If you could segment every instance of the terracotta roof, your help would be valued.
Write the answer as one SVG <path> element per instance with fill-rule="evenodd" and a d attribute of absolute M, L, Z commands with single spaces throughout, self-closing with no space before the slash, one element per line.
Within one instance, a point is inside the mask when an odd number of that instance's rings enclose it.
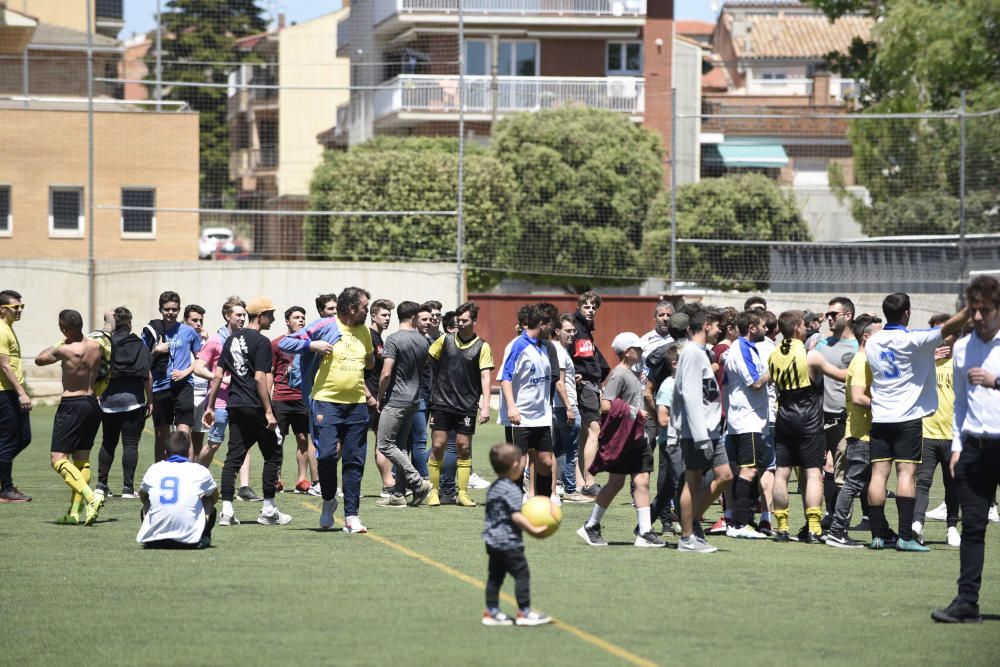
<path fill-rule="evenodd" d="M 749 16 L 750 34 L 744 38 L 737 38 L 733 40 L 737 58 L 819 58 L 833 51 L 846 52 L 855 36 L 869 40 L 874 22 L 871 18 L 854 15 L 843 17 L 832 23 L 824 16 L 790 14 L 783 16 Z"/>
<path fill-rule="evenodd" d="M 715 24 L 703 21 L 685 20 L 685 21 L 675 21 L 676 33 L 684 35 L 711 35 L 715 29 Z"/>
<path fill-rule="evenodd" d="M 728 91 L 728 80 L 726 74 L 725 68 L 718 64 L 710 57 L 706 56 L 703 60 L 704 64 L 711 68 L 706 73 L 702 75 L 701 82 L 702 91 Z"/>

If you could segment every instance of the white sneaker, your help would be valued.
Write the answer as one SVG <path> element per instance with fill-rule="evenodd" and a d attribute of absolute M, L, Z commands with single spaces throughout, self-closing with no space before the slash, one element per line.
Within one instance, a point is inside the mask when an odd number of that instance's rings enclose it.
<path fill-rule="evenodd" d="M 916 539 L 919 544 L 924 545 L 924 538 L 925 538 L 923 525 L 917 521 L 913 521 L 911 528 L 913 534 L 913 538 Z"/>
<path fill-rule="evenodd" d="M 961 547 L 961 536 L 956 526 L 950 526 L 947 531 L 947 542 L 949 546 L 954 547 Z"/>
<path fill-rule="evenodd" d="M 334 518 L 335 513 L 338 506 L 338 502 L 335 498 L 331 500 L 323 500 L 322 507 L 319 523 L 320 529 L 325 530 L 329 530 L 333 528 L 335 523 Z"/>
<path fill-rule="evenodd" d="M 218 525 L 223 526 L 231 526 L 240 524 L 239 520 L 235 518 L 235 516 L 231 514 L 225 514 L 223 513 L 219 515 Z"/>
<path fill-rule="evenodd" d="M 556 488 L 556 494 L 559 498 L 564 497 L 565 493 L 564 487 L 563 487 L 562 483 L 557 483 Z"/>
<path fill-rule="evenodd" d="M 943 521 L 947 521 L 947 506 L 943 501 L 941 504 L 932 510 L 925 512 L 925 520 Z"/>
<path fill-rule="evenodd" d="M 345 524 L 342 531 L 349 533 L 367 533 L 367 528 L 362 524 L 357 516 L 348 516 L 345 520 Z"/>
<path fill-rule="evenodd" d="M 94 496 L 100 498 L 102 503 L 106 500 L 106 495 L 103 489 L 98 488 L 93 490 Z"/>
<path fill-rule="evenodd" d="M 997 505 L 992 505 L 989 510 L 988 517 L 988 521 L 994 523 L 1000 523 L 1000 513 L 998 513 L 998 509 Z"/>
<path fill-rule="evenodd" d="M 321 497 L 322 494 L 320 482 L 316 482 L 311 485 L 307 493 L 312 496 Z"/>
<path fill-rule="evenodd" d="M 490 482 L 482 478 L 477 474 L 477 473 L 473 472 L 470 475 L 468 487 L 474 489 L 481 490 L 489 488 Z"/>
<path fill-rule="evenodd" d="M 291 523 L 292 517 L 288 514 L 282 513 L 275 507 L 271 513 L 262 510 L 257 519 L 257 523 L 263 525 L 285 525 Z"/>
<path fill-rule="evenodd" d="M 741 539 L 767 539 L 767 535 L 757 531 L 753 527 L 748 524 L 738 528 L 734 527 L 732 524 L 728 524 L 726 530 L 727 537 Z"/>
<path fill-rule="evenodd" d="M 719 549 L 710 545 L 704 540 L 694 535 L 691 535 L 686 537 L 682 537 L 678 544 L 677 550 L 680 552 L 711 553 L 715 552 Z"/>

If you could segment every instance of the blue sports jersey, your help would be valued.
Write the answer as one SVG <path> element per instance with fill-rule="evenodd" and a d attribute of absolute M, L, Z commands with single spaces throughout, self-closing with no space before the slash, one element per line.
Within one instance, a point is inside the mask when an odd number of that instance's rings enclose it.
<path fill-rule="evenodd" d="M 550 398 L 551 369 L 548 355 L 544 346 L 534 339 L 522 332 L 521 336 L 513 341 L 509 353 L 504 361 L 499 380 L 511 382 L 514 399 L 521 416 L 521 426 L 527 427 L 544 426 L 549 428 L 552 424 L 552 416 Z M 500 415 L 502 423 L 508 425 L 505 403 L 501 401 Z"/>

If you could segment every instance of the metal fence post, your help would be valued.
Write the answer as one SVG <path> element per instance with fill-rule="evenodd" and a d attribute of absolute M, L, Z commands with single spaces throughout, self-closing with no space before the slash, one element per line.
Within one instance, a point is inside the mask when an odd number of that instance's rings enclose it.
<path fill-rule="evenodd" d="M 670 167 L 671 231 L 670 276 L 670 291 L 673 295 L 677 290 L 677 265 L 676 260 L 677 238 L 677 204 L 676 187 L 677 183 L 676 176 L 677 160 L 676 162 L 677 122 L 676 88 L 671 88 L 671 122 Z"/>
<path fill-rule="evenodd" d="M 93 7 L 92 0 L 86 0 L 87 22 L 87 99 L 88 135 L 88 156 L 87 160 L 88 170 L 87 203 L 88 208 L 87 221 L 87 281 L 88 285 L 87 294 L 87 320 L 91 329 L 95 329 L 95 277 L 94 244 L 95 226 L 94 213 L 94 94 L 93 53 Z"/>
<path fill-rule="evenodd" d="M 959 195 L 959 262 L 960 272 L 958 282 L 959 297 L 961 298 L 968 268 L 968 250 L 966 242 L 966 92 L 963 88 L 960 92 L 959 126 L 960 134 Z"/>
<path fill-rule="evenodd" d="M 156 87 L 155 85 L 156 111 L 162 111 L 162 83 L 162 24 L 161 1 L 157 0 L 156 11 L 157 24 L 155 44 L 156 54 L 155 52 Z"/>
<path fill-rule="evenodd" d="M 458 83 L 458 101 L 459 105 L 458 128 L 458 155 L 456 217 L 457 224 L 456 239 L 456 306 L 464 302 L 464 275 L 463 271 L 464 253 L 464 238 L 465 234 L 463 209 L 464 199 L 464 128 L 465 124 L 464 57 L 464 0 L 458 0 L 458 64 L 459 68 Z"/>

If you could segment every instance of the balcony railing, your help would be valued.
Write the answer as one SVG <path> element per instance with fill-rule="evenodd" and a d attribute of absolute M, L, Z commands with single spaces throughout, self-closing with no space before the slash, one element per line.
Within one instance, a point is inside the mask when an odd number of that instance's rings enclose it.
<path fill-rule="evenodd" d="M 635 77 L 572 78 L 550 77 L 497 77 L 497 91 L 492 88 L 492 78 L 488 76 L 466 76 L 464 90 L 465 112 L 470 113 L 504 113 L 557 108 L 569 105 L 577 105 L 632 114 L 641 114 L 644 110 L 644 79 Z M 374 94 L 374 115 L 376 120 L 398 112 L 457 112 L 459 108 L 459 76 L 401 75 L 382 84 Z"/>
<path fill-rule="evenodd" d="M 811 95 L 813 90 L 813 79 L 801 78 L 791 79 L 752 79 L 746 90 L 748 95 L 784 95 L 793 96 L 797 95 L 806 96 Z M 830 78 L 830 93 L 838 101 L 856 98 L 859 92 L 859 86 L 856 80 L 849 79 Z"/>
<path fill-rule="evenodd" d="M 463 0 L 464 14 L 469 15 L 573 16 L 580 17 L 642 17 L 646 15 L 647 0 Z M 458 0 L 375 0 L 375 11 L 374 20 L 376 24 L 396 14 L 407 13 L 458 14 Z"/>

